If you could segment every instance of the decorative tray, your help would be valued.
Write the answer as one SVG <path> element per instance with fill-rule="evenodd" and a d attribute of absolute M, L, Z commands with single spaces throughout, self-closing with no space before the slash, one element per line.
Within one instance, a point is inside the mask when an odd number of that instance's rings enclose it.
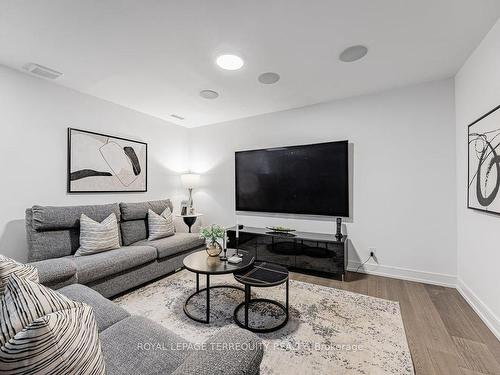
<path fill-rule="evenodd" d="M 266 229 L 268 229 L 274 232 L 284 233 L 288 233 L 293 232 L 296 230 L 294 229 L 278 226 L 274 226 L 270 227 L 271 226 L 266 226 Z"/>

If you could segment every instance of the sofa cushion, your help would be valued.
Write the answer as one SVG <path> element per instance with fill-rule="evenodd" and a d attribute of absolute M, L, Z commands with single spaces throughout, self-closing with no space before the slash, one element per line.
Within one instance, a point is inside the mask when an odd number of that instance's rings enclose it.
<path fill-rule="evenodd" d="M 120 211 L 121 209 L 123 223 L 121 223 L 122 242 L 125 247 L 138 241 L 144 240 L 148 237 L 147 218 L 149 209 L 158 214 L 161 214 L 168 207 L 173 213 L 173 205 L 169 198 L 165 200 L 150 201 L 133 203 L 120 203 Z"/>
<path fill-rule="evenodd" d="M 33 208 L 26 210 L 26 230 L 29 250 L 28 254 L 28 258 L 30 262 L 48 259 L 67 256 L 75 253 L 79 246 L 80 224 L 80 215 L 83 213 L 94 220 L 101 221 L 114 212 L 119 222 L 120 216 L 119 204 L 115 204 L 84 206 L 68 206 L 64 207 L 42 206 L 33 206 Z"/>
<path fill-rule="evenodd" d="M 28 245 L 28 260 L 31 262 L 67 256 L 72 254 L 79 248 L 79 228 L 65 229 L 60 230 L 38 231 L 33 228 L 33 213 L 32 209 L 27 209 L 25 214 L 26 216 L 25 222 Z"/>
<path fill-rule="evenodd" d="M 122 221 L 136 220 L 140 219 L 145 220 L 147 219 L 148 211 L 150 209 L 156 213 L 160 214 L 168 207 L 173 213 L 173 206 L 169 198 L 165 200 L 150 201 L 131 203 L 120 203 L 120 208 L 122 215 Z"/>
<path fill-rule="evenodd" d="M 80 222 L 80 216 L 83 214 L 96 221 L 101 222 L 112 213 L 115 213 L 118 221 L 120 221 L 120 206 L 116 203 L 111 204 L 80 206 L 62 206 L 58 207 L 54 206 L 38 206 L 36 205 L 32 207 L 32 224 L 34 229 L 38 231 L 68 229 L 75 228 L 79 228 Z"/>
<path fill-rule="evenodd" d="M 34 267 L 38 270 L 39 280 L 41 284 L 50 286 L 69 279 L 76 276 L 77 270 L 75 263 L 71 259 L 65 258 L 55 258 L 34 262 L 29 264 Z"/>
<path fill-rule="evenodd" d="M 236 374 L 255 375 L 259 373 L 264 351 L 264 346 L 261 339 L 255 334 L 246 330 L 238 328 L 234 326 L 229 326 L 219 330 L 204 343 L 201 350 L 192 350 L 190 354 L 183 362 L 171 375 L 185 375 L 194 374 L 201 375 L 224 374 Z"/>
<path fill-rule="evenodd" d="M 122 242 L 125 247 L 139 241 L 146 239 L 148 236 L 147 224 L 146 220 L 141 219 L 137 220 L 133 220 L 122 222 L 121 225 Z"/>
<path fill-rule="evenodd" d="M 97 292 L 90 288 L 80 284 L 73 284 L 57 290 L 58 292 L 74 301 L 81 302 L 86 304 L 92 307 L 97 324 L 99 332 L 104 330 L 116 323 L 130 316 L 128 312 L 114 303 L 107 299 Z"/>
<path fill-rule="evenodd" d="M 187 346 L 188 342 L 160 325 L 146 318 L 135 316 L 131 316 L 111 326 L 100 334 L 100 338 L 108 375 L 121 375 L 137 373 L 141 375 L 171 374 L 181 364 L 188 354 L 188 348 L 183 348 L 183 345 Z"/>
<path fill-rule="evenodd" d="M 172 236 L 156 240 L 151 241 L 147 240 L 139 241 L 133 245 L 151 246 L 157 249 L 159 259 L 167 257 L 189 250 L 205 246 L 205 242 L 202 238 L 201 240 L 198 235 L 193 233 L 177 233 Z"/>
<path fill-rule="evenodd" d="M 147 246 L 129 246 L 100 253 L 81 257 L 70 257 L 77 267 L 77 278 L 79 283 L 85 284 L 112 275 L 116 274 L 149 262 L 155 260 L 157 256 L 155 247 Z"/>

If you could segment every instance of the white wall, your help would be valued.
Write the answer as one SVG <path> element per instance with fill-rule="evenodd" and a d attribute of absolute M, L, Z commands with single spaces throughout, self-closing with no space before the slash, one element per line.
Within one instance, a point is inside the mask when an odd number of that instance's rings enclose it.
<path fill-rule="evenodd" d="M 234 151 L 246 149 L 348 139 L 353 145 L 353 211 L 345 229 L 350 237 L 350 262 L 353 267 L 368 257 L 368 247 L 377 246 L 378 263 L 366 267 L 368 271 L 401 277 L 453 285 L 456 273 L 455 154 L 453 80 L 446 80 L 383 93 L 249 118 L 200 128 L 186 129 L 96 98 L 0 66 L 0 105 L 2 109 L 0 151 L 3 169 L 0 191 L 0 252 L 22 261 L 26 259 L 24 209 L 34 204 L 59 205 L 88 204 L 123 201 L 134 201 L 171 197 L 177 202 L 186 195 L 180 185 L 178 174 L 188 168 L 201 173 L 203 186 L 195 191 L 194 199 L 198 210 L 206 214 L 204 221 L 234 225 Z M 149 180 L 147 193 L 119 194 L 86 194 L 72 195 L 66 193 L 66 130 L 68 126 L 97 131 L 149 142 Z M 249 225 L 285 224 L 302 230 L 332 233 L 335 225 L 329 220 L 305 220 L 301 217 L 283 218 L 267 216 L 240 216 L 240 222 Z"/>
<path fill-rule="evenodd" d="M 369 257 L 368 247 L 376 246 L 379 266 L 367 266 L 370 271 L 412 279 L 454 285 L 456 272 L 456 207 L 454 86 L 452 79 L 372 95 L 265 115 L 192 129 L 190 133 L 191 157 L 191 169 L 201 173 L 203 186 L 196 190 L 194 198 L 198 210 L 207 214 L 206 221 L 229 225 L 235 224 L 234 205 L 234 151 L 267 147 L 349 139 L 354 148 L 353 205 L 352 221 L 345 226 L 351 241 L 349 258 L 352 266 Z M 315 221 L 269 217 L 239 216 L 240 223 L 257 226 L 283 224 L 302 230 L 331 233 L 334 229 L 332 221 Z"/>
<path fill-rule="evenodd" d="M 500 216 L 480 212 L 467 209 L 467 128 L 470 123 L 500 104 L 500 20 L 496 24 L 464 65 L 455 78 L 456 118 L 457 178 L 458 269 L 458 287 L 462 293 L 476 309 L 495 334 L 500 338 L 500 294 L 498 290 L 500 258 Z"/>
<path fill-rule="evenodd" d="M 180 187 L 179 172 L 185 170 L 188 150 L 187 141 L 187 129 L 87 95 L 0 66 L 0 158 L 1 162 L 0 205 L 0 253 L 22 261 L 27 258 L 24 223 L 24 209 L 35 204 L 48 205 L 69 205 L 142 200 L 172 197 L 177 203 L 184 193 Z M 72 195 L 66 193 L 67 151 L 67 127 L 80 128 L 143 141 L 149 144 L 148 192 L 127 194 L 88 194 Z"/>

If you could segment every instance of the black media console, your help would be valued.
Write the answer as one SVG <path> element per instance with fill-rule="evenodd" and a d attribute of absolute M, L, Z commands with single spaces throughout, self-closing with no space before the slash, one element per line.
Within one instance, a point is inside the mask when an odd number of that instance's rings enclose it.
<path fill-rule="evenodd" d="M 311 233 L 307 232 L 277 233 L 263 228 L 245 227 L 239 231 L 239 240 L 236 239 L 236 227 L 229 228 L 227 232 L 229 241 L 228 247 L 237 247 L 254 255 L 256 260 L 271 262 L 285 266 L 290 270 L 327 276 L 341 276 L 343 281 L 347 264 L 347 235 L 338 240 L 334 234 Z"/>

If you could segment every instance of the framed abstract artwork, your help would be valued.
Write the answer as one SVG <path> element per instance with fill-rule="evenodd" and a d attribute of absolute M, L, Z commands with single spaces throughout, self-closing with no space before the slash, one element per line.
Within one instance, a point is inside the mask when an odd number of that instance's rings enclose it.
<path fill-rule="evenodd" d="M 469 125 L 468 130 L 468 208 L 496 214 L 500 214 L 500 196 L 499 192 L 500 184 L 500 105 Z"/>
<path fill-rule="evenodd" d="M 68 128 L 68 159 L 67 192 L 73 193 L 147 192 L 147 169 L 148 151 L 146 143 L 103 134 L 78 129 Z"/>

